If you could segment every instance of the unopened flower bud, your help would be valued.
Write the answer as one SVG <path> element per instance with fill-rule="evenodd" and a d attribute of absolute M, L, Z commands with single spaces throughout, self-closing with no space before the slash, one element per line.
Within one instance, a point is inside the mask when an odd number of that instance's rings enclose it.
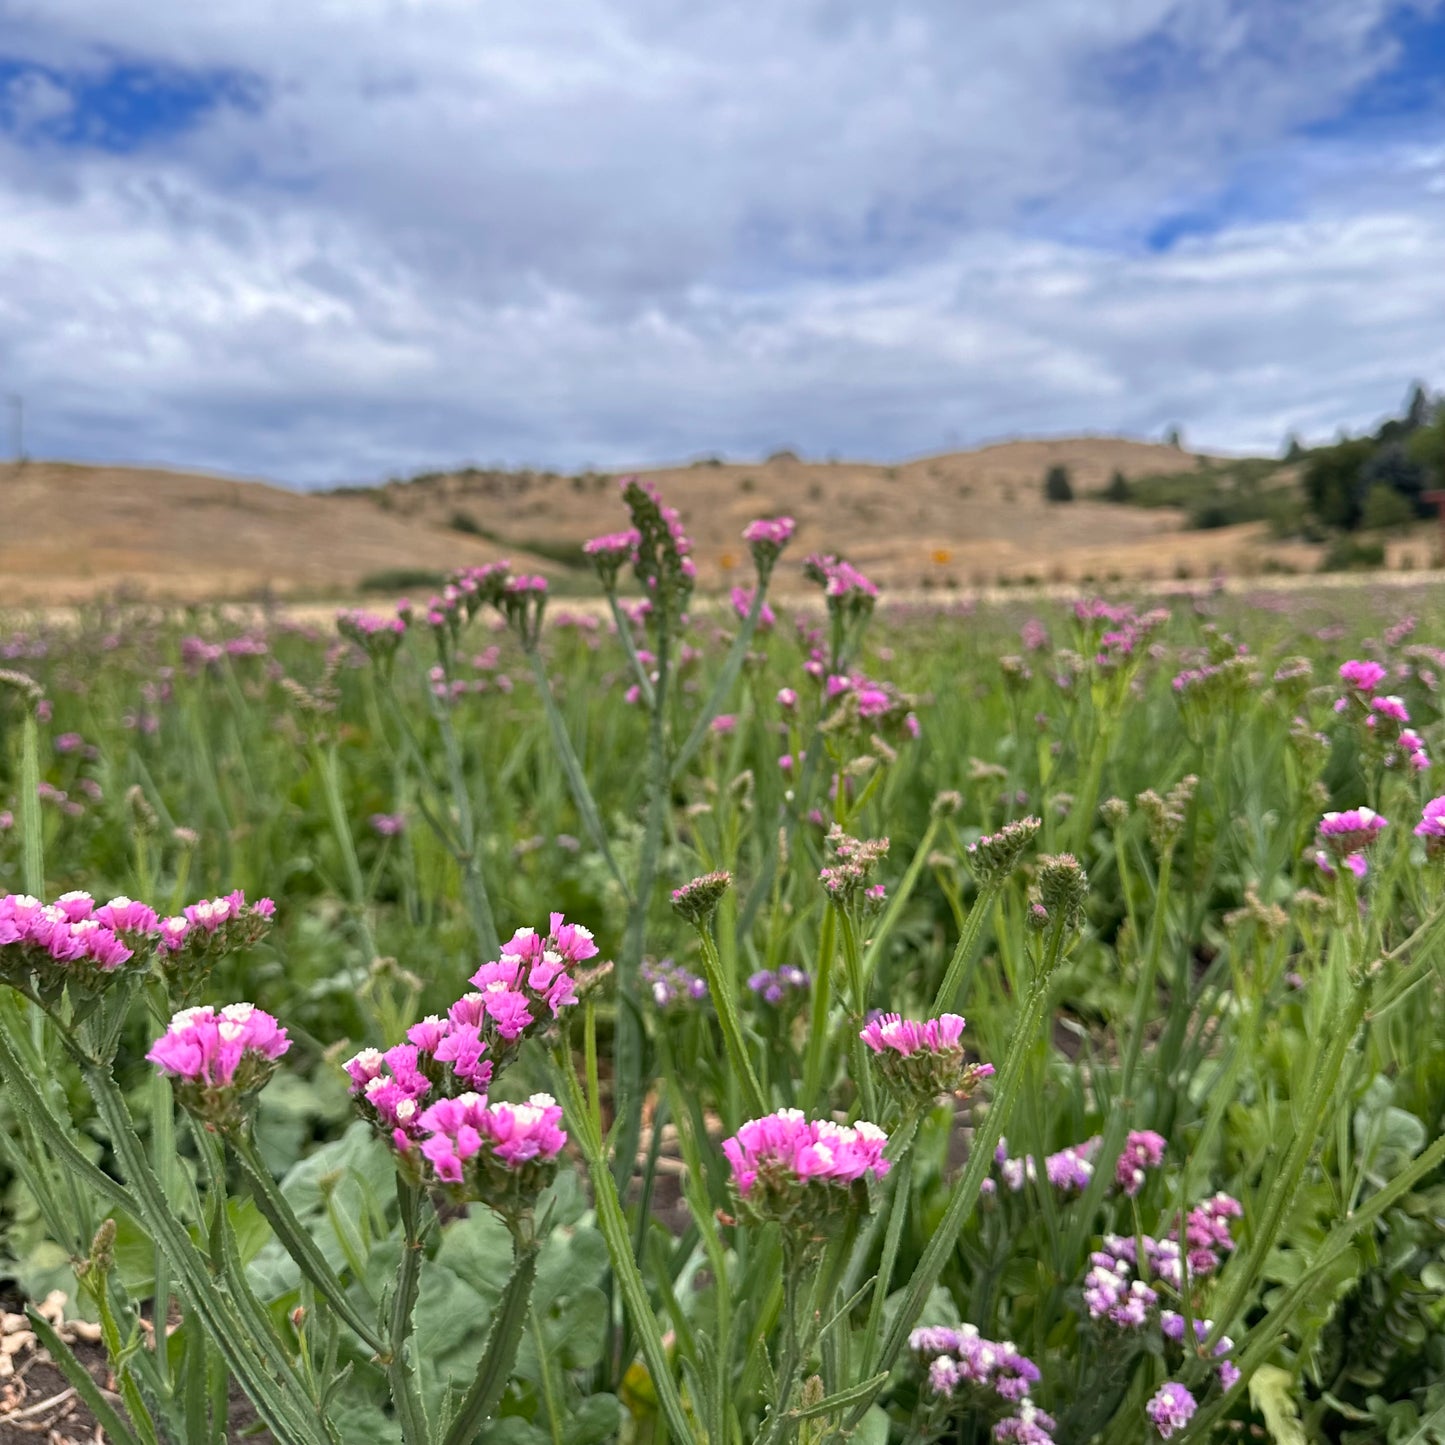
<path fill-rule="evenodd" d="M 704 927 L 710 922 L 723 897 L 732 884 L 732 874 L 725 870 L 718 870 L 692 879 L 673 891 L 672 898 L 673 907 L 679 916 L 697 927 Z"/>
<path fill-rule="evenodd" d="M 980 884 L 1000 883 L 1012 873 L 1026 848 L 1037 835 L 1042 825 L 1041 820 L 1035 817 L 1027 817 L 1007 824 L 994 834 L 981 837 L 968 848 L 968 860 Z"/>
<path fill-rule="evenodd" d="M 1088 896 L 1088 880 L 1085 871 L 1072 854 L 1043 855 L 1038 861 L 1037 882 L 1039 897 L 1051 920 L 1059 920 L 1066 929 L 1076 927 L 1083 922 L 1085 904 Z"/>
<path fill-rule="evenodd" d="M 1106 827 L 1112 830 L 1121 827 L 1127 819 L 1129 814 L 1128 804 L 1122 799 L 1117 797 L 1110 797 L 1101 804 L 1099 810 L 1100 817 Z"/>
<path fill-rule="evenodd" d="M 114 1247 L 117 1234 L 117 1225 L 114 1217 L 107 1217 L 100 1225 L 94 1235 L 90 1249 L 90 1263 L 93 1269 L 103 1274 L 110 1271 L 114 1264 Z"/>

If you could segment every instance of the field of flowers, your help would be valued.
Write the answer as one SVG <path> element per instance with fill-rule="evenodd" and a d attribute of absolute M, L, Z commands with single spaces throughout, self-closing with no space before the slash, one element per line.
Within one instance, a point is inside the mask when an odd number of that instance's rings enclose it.
<path fill-rule="evenodd" d="M 547 609 L 545 582 L 497 567 L 458 574 L 442 595 L 321 627 L 118 605 L 0 635 L 0 1270 L 11 1301 L 62 1291 L 98 1328 L 110 1370 L 99 1384 L 38 1309 L 30 1324 L 108 1440 L 129 1445 L 230 1439 L 238 1398 L 285 1445 L 733 1442 L 1445 1441 L 1445 793 L 1441 600 L 1422 593 L 1193 595 L 1152 602 L 895 609 L 844 559 L 792 556 L 786 518 L 747 529 L 757 578 L 719 611 L 694 600 L 684 522 L 635 482 L 619 502 L 619 533 L 587 544 L 607 601 L 596 612 Z"/>

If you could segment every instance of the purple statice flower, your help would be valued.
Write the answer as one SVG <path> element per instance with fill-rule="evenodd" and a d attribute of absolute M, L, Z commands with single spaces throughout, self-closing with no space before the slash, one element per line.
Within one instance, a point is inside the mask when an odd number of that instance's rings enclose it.
<path fill-rule="evenodd" d="M 402 814 L 375 813 L 370 816 L 369 821 L 372 830 L 381 837 L 395 837 L 404 832 L 406 827 L 406 817 Z"/>
<path fill-rule="evenodd" d="M 1159 1167 L 1167 1147 L 1166 1140 L 1153 1130 L 1129 1132 L 1124 1150 L 1116 1164 L 1116 1184 L 1129 1197 L 1137 1196 L 1146 1181 L 1146 1171 Z"/>
<path fill-rule="evenodd" d="M 1367 806 L 1345 811 L 1326 812 L 1319 823 L 1317 831 L 1321 846 L 1334 858 L 1345 858 L 1349 855 L 1359 853 L 1371 844 L 1388 824 L 1387 820 Z"/>
<path fill-rule="evenodd" d="M 79 733 L 71 732 L 66 732 L 55 737 L 53 745 L 56 752 L 63 755 L 78 752 L 85 746 L 84 739 Z"/>
<path fill-rule="evenodd" d="M 1162 1439 L 1168 1439 L 1185 1426 L 1194 1414 L 1197 1407 L 1193 1395 L 1181 1384 L 1172 1381 L 1164 1384 L 1146 1405 L 1146 1413 Z"/>
<path fill-rule="evenodd" d="M 983 1337 L 975 1325 L 965 1323 L 956 1329 L 944 1327 L 924 1327 L 911 1332 L 908 1345 L 926 1367 L 929 1386 L 933 1393 L 950 1399 L 962 1391 L 991 1392 L 1006 1403 L 1022 1408 L 1029 1402 L 1030 1389 L 1041 1377 L 1037 1366 L 1010 1342 L 994 1342 Z"/>
<path fill-rule="evenodd" d="M 1065 1193 L 1084 1192 L 1094 1174 L 1093 1157 L 1102 1141 L 1100 1137 L 1095 1137 L 1046 1157 L 1045 1162 L 1046 1176 L 1053 1187 Z"/>
<path fill-rule="evenodd" d="M 1091 1268 L 1085 1275 L 1083 1295 L 1090 1319 L 1107 1321 L 1122 1329 L 1136 1329 L 1144 1324 L 1150 1312 L 1158 1304 L 1158 1294 L 1144 1281 L 1134 1277 L 1134 1249 L 1124 1249 L 1125 1244 L 1132 1246 L 1134 1241 L 1122 1241 L 1116 1236 L 1105 1236 L 1102 1249 L 1091 1254 Z"/>
<path fill-rule="evenodd" d="M 1226 1357 L 1234 1348 L 1234 1341 L 1228 1335 L 1220 1337 L 1212 1349 L 1212 1354 L 1218 1361 L 1218 1375 L 1223 1389 L 1228 1391 L 1240 1377 L 1238 1367 Z M 1183 1345 L 1185 1330 L 1184 1316 L 1174 1311 L 1162 1310 L 1159 1317 L 1160 1332 L 1167 1340 Z M 1214 1327 L 1212 1320 L 1195 1318 L 1194 1329 L 1197 1344 L 1203 1344 Z"/>
<path fill-rule="evenodd" d="M 760 970 L 752 974 L 747 981 L 748 989 L 765 1003 L 778 1009 L 785 1004 L 795 1005 L 805 998 L 810 988 L 810 978 L 804 970 L 795 965 L 783 965 L 775 970 Z"/>
<path fill-rule="evenodd" d="M 656 1007 L 664 1012 L 687 1008 L 707 997 L 708 989 L 705 981 L 671 959 L 664 959 L 656 962 L 644 961 L 640 969 L 640 977 Z"/>
<path fill-rule="evenodd" d="M 993 1439 L 1002 1445 L 1054 1445 L 1055 1419 L 1030 1401 L 1025 1399 L 1020 1401 L 1015 1412 L 1000 1419 L 993 1427 Z"/>
<path fill-rule="evenodd" d="M 1231 1253 L 1235 1247 L 1230 1221 L 1242 1217 L 1243 1208 L 1239 1201 L 1220 1191 L 1188 1212 L 1185 1219 L 1185 1245 L 1188 1250 L 1189 1271 L 1196 1276 L 1207 1276 L 1217 1271 L 1225 1255 Z"/>

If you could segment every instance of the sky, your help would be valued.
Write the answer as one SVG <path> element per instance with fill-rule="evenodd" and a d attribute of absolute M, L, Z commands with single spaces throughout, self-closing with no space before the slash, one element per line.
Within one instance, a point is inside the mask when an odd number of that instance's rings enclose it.
<path fill-rule="evenodd" d="M 195 466 L 312 487 L 457 464 L 603 468 L 775 452 L 890 460 L 1022 435 L 1113 433 L 1156 438 L 1174 424 L 1196 448 L 1277 453 L 1289 433 L 1320 441 L 1399 410 L 1414 379 L 1445 391 L 1445 2 L 1430 0 L 1032 0 L 1003 6 L 928 0 L 279 0 L 0 0 L 0 397 L 22 396 L 30 455 Z"/>

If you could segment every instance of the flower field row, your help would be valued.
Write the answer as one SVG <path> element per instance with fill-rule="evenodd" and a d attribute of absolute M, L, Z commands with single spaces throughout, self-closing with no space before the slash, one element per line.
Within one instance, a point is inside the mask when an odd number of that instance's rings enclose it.
<path fill-rule="evenodd" d="M 684 519 L 632 482 L 625 528 L 589 543 L 606 611 L 551 610 L 545 581 L 499 566 L 459 572 L 438 596 L 341 614 L 334 629 L 108 604 L 67 627 L 0 632 L 0 1152 L 3 1269 L 30 1300 L 60 1286 L 101 1327 L 116 1390 L 83 1395 L 108 1438 L 141 1444 L 222 1439 L 233 1380 L 278 1442 L 714 1442 L 1445 1441 L 1445 738 L 1438 600 L 1194 595 L 1159 606 L 1089 599 L 1041 610 L 893 609 L 854 565 L 828 554 L 793 562 L 791 522 L 763 518 L 744 533 L 757 576 L 719 612 L 695 599 Z"/>

